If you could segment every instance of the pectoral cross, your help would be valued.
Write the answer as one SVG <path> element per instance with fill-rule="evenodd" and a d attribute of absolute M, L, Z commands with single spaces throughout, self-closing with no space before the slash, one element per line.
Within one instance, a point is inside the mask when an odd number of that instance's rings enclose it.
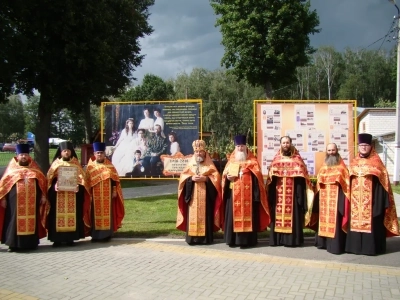
<path fill-rule="evenodd" d="M 243 171 L 241 169 L 239 173 L 240 178 L 241 180 L 243 173 Z"/>

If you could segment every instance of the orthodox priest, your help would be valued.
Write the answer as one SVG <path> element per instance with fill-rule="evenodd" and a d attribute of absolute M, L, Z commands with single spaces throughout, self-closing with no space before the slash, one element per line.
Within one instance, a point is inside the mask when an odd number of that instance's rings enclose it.
<path fill-rule="evenodd" d="M 178 207 L 176 228 L 186 232 L 186 241 L 189 245 L 200 244 L 211 244 L 213 241 L 213 232 L 219 230 L 221 221 L 220 217 L 221 197 L 221 179 L 220 175 L 206 150 L 206 143 L 202 140 L 196 140 L 192 143 L 194 154 L 181 174 L 178 187 Z"/>
<path fill-rule="evenodd" d="M 69 246 L 74 246 L 74 240 L 78 240 L 90 234 L 91 221 L 90 218 L 90 203 L 89 186 L 84 172 L 79 162 L 73 146 L 71 142 L 61 142 L 55 156 L 52 164 L 47 174 L 48 186 L 48 194 L 51 206 L 47 223 L 48 235 L 48 239 L 53 242 L 53 247 L 57 247 L 65 243 Z"/>
<path fill-rule="evenodd" d="M 99 142 L 93 143 L 94 156 L 90 158 L 86 170 L 92 197 L 91 210 L 91 214 L 92 226 L 91 230 L 92 242 L 101 241 L 105 242 L 110 240 L 113 233 L 117 231 L 120 227 L 125 214 L 124 209 L 124 202 L 118 173 L 112 163 L 105 157 L 105 143 Z"/>
<path fill-rule="evenodd" d="M 246 148 L 246 135 L 239 135 L 234 137 L 235 149 L 229 158 L 229 160 L 224 169 L 222 181 L 223 205 L 225 211 L 223 228 L 225 243 L 231 247 L 239 246 L 240 248 L 253 247 L 258 243 L 258 238 L 257 233 L 266 229 L 270 222 L 268 205 L 266 197 L 265 187 L 260 167 L 256 157 Z"/>
<path fill-rule="evenodd" d="M 347 230 L 347 237 L 345 251 L 350 253 L 368 255 L 376 255 L 386 253 L 386 237 L 395 236 L 399 236 L 399 229 L 395 204 L 388 173 L 379 156 L 372 146 L 372 135 L 365 133 L 361 133 L 358 137 L 358 154 L 352 161 L 349 168 L 351 191 L 350 203 L 346 206 L 350 209 L 346 211 L 348 218 L 348 223 L 345 227 Z"/>
<path fill-rule="evenodd" d="M 280 149 L 274 158 L 269 169 L 267 181 L 267 186 L 268 200 L 271 214 L 270 235 L 270 245 L 292 247 L 302 246 L 304 242 L 303 228 L 310 223 L 312 207 L 312 203 L 314 195 L 307 168 L 296 148 L 292 144 L 292 139 L 288 136 L 283 136 L 280 140 Z"/>
<path fill-rule="evenodd" d="M 333 254 L 341 254 L 345 252 L 346 233 L 342 228 L 342 224 L 346 223 L 345 214 L 345 204 L 350 198 L 350 192 L 349 173 L 347 168 L 339 154 L 337 146 L 334 142 L 327 145 L 325 161 L 323 165 L 320 169 L 317 176 L 316 193 L 313 206 L 313 213 L 318 214 L 318 221 L 316 225 L 317 232 L 316 235 L 315 246 L 320 249 L 324 249 Z"/>
<path fill-rule="evenodd" d="M 7 167 L 0 181 L 0 237 L 1 243 L 9 246 L 9 252 L 37 249 L 40 239 L 46 236 L 45 223 L 49 208 L 49 204 L 47 198 L 47 181 L 45 176 L 40 169 L 36 162 L 32 160 L 29 154 L 29 144 L 18 144 L 16 147 L 17 156 L 12 158 Z"/>

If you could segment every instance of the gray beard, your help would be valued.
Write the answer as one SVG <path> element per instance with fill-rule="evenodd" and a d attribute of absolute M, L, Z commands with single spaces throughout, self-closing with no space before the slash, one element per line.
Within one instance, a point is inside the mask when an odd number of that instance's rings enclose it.
<path fill-rule="evenodd" d="M 199 156 L 196 157 L 196 162 L 199 163 L 203 162 L 204 161 L 203 157 Z"/>
<path fill-rule="evenodd" d="M 335 154 L 337 155 L 327 155 L 325 159 L 325 164 L 328 166 L 334 166 L 339 165 L 340 159 L 340 158 L 339 154 Z"/>
<path fill-rule="evenodd" d="M 247 152 L 236 152 L 235 155 L 235 160 L 241 162 L 245 161 L 247 158 Z"/>

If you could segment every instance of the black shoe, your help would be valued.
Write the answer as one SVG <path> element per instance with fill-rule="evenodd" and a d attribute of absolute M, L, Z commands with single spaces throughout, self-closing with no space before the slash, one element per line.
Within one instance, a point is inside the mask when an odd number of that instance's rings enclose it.
<path fill-rule="evenodd" d="M 70 241 L 66 243 L 68 247 L 69 246 L 75 246 L 76 245 L 74 241 Z"/>
<path fill-rule="evenodd" d="M 97 239 L 92 238 L 91 241 L 91 243 L 96 243 L 100 241 Z"/>
<path fill-rule="evenodd" d="M 18 250 L 17 247 L 8 247 L 10 248 L 6 251 L 11 252 L 16 252 Z"/>
<path fill-rule="evenodd" d="M 53 247 L 61 247 L 62 245 L 62 243 L 60 242 L 54 242 L 52 246 Z"/>

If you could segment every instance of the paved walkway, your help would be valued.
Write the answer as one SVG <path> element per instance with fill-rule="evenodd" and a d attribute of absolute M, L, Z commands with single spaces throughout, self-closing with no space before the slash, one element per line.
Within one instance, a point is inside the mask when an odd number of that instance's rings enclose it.
<path fill-rule="evenodd" d="M 47 240 L 43 239 L 38 250 L 30 253 L 8 253 L 4 245 L 0 245 L 0 299 L 254 299 L 400 299 L 400 238 L 388 239 L 388 254 L 376 257 L 358 256 L 349 254 L 333 255 L 312 246 L 312 239 L 307 239 L 306 245 L 301 248 L 268 247 L 266 241 L 261 240 L 258 247 L 244 250 L 237 248 L 230 248 L 220 241 L 210 246 L 189 246 L 182 240 L 167 240 L 115 239 L 108 243 L 91 243 L 89 239 L 79 241 L 75 247 L 53 248 Z M 166 185 L 128 189 L 124 189 L 124 195 L 132 198 L 159 192 L 167 194 L 176 193 L 177 183 L 174 181 Z"/>

